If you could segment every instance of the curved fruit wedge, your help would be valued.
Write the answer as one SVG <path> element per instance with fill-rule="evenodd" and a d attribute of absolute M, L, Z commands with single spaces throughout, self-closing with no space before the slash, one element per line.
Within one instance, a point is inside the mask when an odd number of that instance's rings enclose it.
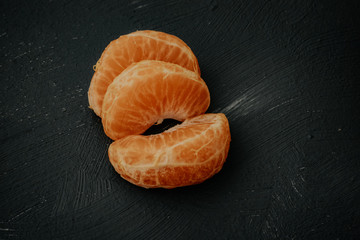
<path fill-rule="evenodd" d="M 123 138 L 112 143 L 109 148 L 109 158 L 111 163 L 117 172 L 126 180 L 136 185 L 147 188 L 172 188 L 196 184 L 200 183 L 209 178 L 220 171 L 227 157 L 231 138 L 228 121 L 224 114 L 221 113 L 217 114 L 205 114 L 187 120 L 181 124 L 159 134 L 146 136 L 140 135 L 134 135 Z"/>
<path fill-rule="evenodd" d="M 167 118 L 171 118 L 180 121 L 202 114 L 206 111 L 210 103 L 210 96 L 209 91 L 205 83 L 199 75 L 176 64 L 151 60 L 146 60 L 134 64 L 130 66 L 119 75 L 108 88 L 107 92 L 104 98 L 102 113 L 102 121 L 105 133 L 114 140 L 130 135 L 142 133 L 155 123 Z"/>

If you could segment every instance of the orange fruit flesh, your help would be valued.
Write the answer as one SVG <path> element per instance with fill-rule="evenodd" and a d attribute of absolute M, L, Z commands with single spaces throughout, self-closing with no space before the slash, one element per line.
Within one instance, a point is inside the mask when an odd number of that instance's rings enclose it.
<path fill-rule="evenodd" d="M 159 134 L 146 136 L 140 135 L 131 135 L 118 140 L 112 143 L 109 148 L 109 158 L 111 163 L 117 172 L 126 180 L 136 185 L 147 188 L 173 188 L 201 183 L 215 174 L 220 171 L 227 157 L 231 138 L 228 121 L 224 114 L 220 113 L 218 114 L 205 114 L 186 120 L 181 124 Z"/>
<path fill-rule="evenodd" d="M 107 46 L 95 67 L 94 65 L 95 70 L 88 93 L 89 103 L 90 106 L 99 117 L 101 115 L 103 99 L 108 87 L 116 77 L 130 65 L 135 62 L 138 62 L 144 60 L 158 60 L 177 64 L 200 75 L 200 71 L 197 59 L 189 47 L 180 39 L 175 36 L 166 33 L 155 31 L 146 30 L 144 31 L 138 31 L 125 35 L 124 35 L 113 41 Z"/>
<path fill-rule="evenodd" d="M 108 88 L 104 100 L 102 112 L 102 121 L 105 133 L 114 140 L 130 135 L 143 133 L 153 124 L 166 118 L 171 118 L 179 121 L 183 121 L 188 118 L 202 114 L 206 111 L 210 103 L 210 95 L 206 85 L 199 75 L 180 66 L 175 64 L 151 60 L 145 60 L 131 65 L 118 76 Z"/>

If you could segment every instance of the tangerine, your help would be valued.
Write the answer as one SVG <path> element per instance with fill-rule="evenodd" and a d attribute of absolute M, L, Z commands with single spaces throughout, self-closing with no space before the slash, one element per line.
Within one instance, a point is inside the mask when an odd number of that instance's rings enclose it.
<path fill-rule="evenodd" d="M 114 79 L 118 75 L 131 64 L 143 60 L 158 60 L 177 64 L 200 75 L 200 71 L 197 59 L 189 47 L 180 39 L 176 36 L 161 32 L 149 30 L 142 31 L 138 31 L 125 35 L 121 36 L 117 39 L 111 42 L 105 49 L 96 65 L 94 67 L 95 72 L 92 78 L 88 94 L 90 108 L 99 116 L 101 116 L 101 114 L 103 99 L 108 87 Z"/>
<path fill-rule="evenodd" d="M 136 185 L 147 188 L 173 188 L 201 183 L 220 171 L 227 157 L 231 139 L 228 121 L 224 114 L 220 113 L 218 114 L 205 114 L 186 120 L 181 124 L 175 126 L 159 134 L 146 136 L 140 135 L 133 135 L 122 138 L 112 143 L 109 148 L 109 158 L 111 163 L 117 172 L 126 180 Z"/>
<path fill-rule="evenodd" d="M 188 118 L 203 114 L 209 106 L 210 102 L 210 95 L 207 86 L 198 74 L 176 64 L 166 62 L 151 60 L 145 60 L 140 62 L 134 63 L 117 76 L 109 86 L 105 95 L 102 110 L 102 121 L 105 133 L 114 140 L 130 135 L 143 133 L 153 124 L 167 118 L 183 121 Z"/>

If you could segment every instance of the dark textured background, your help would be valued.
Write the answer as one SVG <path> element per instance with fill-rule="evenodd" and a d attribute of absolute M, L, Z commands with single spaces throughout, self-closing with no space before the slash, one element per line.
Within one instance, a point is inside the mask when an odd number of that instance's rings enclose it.
<path fill-rule="evenodd" d="M 1 1 L 1 40 L 0 141 L 0 239 L 340 239 L 355 239 L 360 237 L 360 126 L 360 9 L 358 1 L 251 1 L 179 1 L 175 0 L 151 1 L 144 0 L 122 1 Z M 107 148 L 111 142 L 105 135 L 99 118 L 87 108 L 87 91 L 93 72 L 92 68 L 107 44 L 121 35 L 140 29 L 160 30 L 179 36 L 190 46 L 198 58 L 204 79 L 208 85 L 212 99 L 209 112 L 225 112 L 230 122 L 232 141 L 228 159 L 222 171 L 211 179 L 200 185 L 172 190 L 146 190 L 129 184 L 117 175 L 108 161 Z"/>

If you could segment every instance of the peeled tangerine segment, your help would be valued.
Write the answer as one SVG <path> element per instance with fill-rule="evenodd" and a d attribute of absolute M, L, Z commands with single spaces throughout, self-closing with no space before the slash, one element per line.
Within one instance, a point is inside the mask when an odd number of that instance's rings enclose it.
<path fill-rule="evenodd" d="M 159 134 L 146 136 L 142 135 L 134 135 L 125 137 L 112 143 L 109 148 L 109 158 L 111 163 L 117 172 L 126 180 L 136 185 L 147 188 L 172 188 L 196 184 L 200 183 L 209 178 L 220 171 L 227 157 L 231 139 L 228 121 L 224 114 L 220 113 L 216 114 L 205 114 L 187 120 L 181 124 Z"/>
<path fill-rule="evenodd" d="M 105 133 L 109 137 L 114 140 L 130 135 L 141 134 L 154 124 L 168 118 L 174 119 L 180 121 L 205 113 L 210 103 L 210 95 L 206 84 L 197 73 L 186 69 L 176 64 L 159 61 L 149 60 L 145 60 L 131 65 L 118 76 L 114 80 L 107 90 L 104 100 L 102 111 L 102 121 Z"/>
<path fill-rule="evenodd" d="M 125 35 L 121 36 L 117 39 L 111 42 L 106 48 L 102 54 L 101 57 L 94 68 L 95 72 L 92 78 L 88 94 L 90 108 L 92 108 L 97 115 L 101 117 L 103 99 L 108 87 L 114 79 L 117 76 L 132 63 L 144 60 L 158 60 L 177 64 L 200 75 L 200 71 L 197 59 L 189 47 L 182 40 L 175 36 L 165 33 L 156 31 L 146 30 L 144 31 L 138 31 Z"/>

